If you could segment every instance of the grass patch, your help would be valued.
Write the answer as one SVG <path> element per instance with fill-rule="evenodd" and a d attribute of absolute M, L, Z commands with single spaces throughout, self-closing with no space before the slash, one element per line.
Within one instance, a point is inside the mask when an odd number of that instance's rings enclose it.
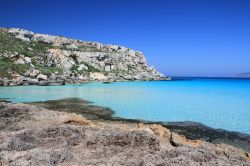
<path fill-rule="evenodd" d="M 47 50 L 53 46 L 49 46 L 51 45 L 35 42 L 28 43 L 11 35 L 3 30 L 0 30 L 0 53 L 12 53 L 16 52 L 23 55 L 31 57 L 40 54 L 45 54 Z"/>
<path fill-rule="evenodd" d="M 11 78 L 12 78 L 12 77 L 11 73 L 15 72 L 22 75 L 24 73 L 28 70 L 30 66 L 27 64 L 14 64 L 13 62 L 6 58 L 0 58 L 0 77 L 5 78 L 3 77 Z"/>
<path fill-rule="evenodd" d="M 38 70 L 40 70 L 42 74 L 50 76 L 52 73 L 58 72 L 60 75 L 63 71 L 63 69 L 58 67 L 47 67 L 41 66 L 36 64 L 35 68 Z"/>

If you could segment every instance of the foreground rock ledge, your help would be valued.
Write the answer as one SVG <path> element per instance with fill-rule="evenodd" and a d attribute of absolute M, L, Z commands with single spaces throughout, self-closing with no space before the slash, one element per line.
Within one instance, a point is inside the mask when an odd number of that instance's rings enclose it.
<path fill-rule="evenodd" d="M 250 165 L 250 159 L 249 154 L 241 150 L 231 146 L 223 144 L 217 145 L 197 140 L 188 140 L 184 137 L 174 133 L 159 125 L 150 125 L 138 124 L 136 128 L 125 124 L 110 124 L 98 122 L 94 123 L 77 114 L 53 111 L 39 107 L 22 104 L 18 104 L 0 103 L 0 165 L 117 165 L 191 165 Z"/>

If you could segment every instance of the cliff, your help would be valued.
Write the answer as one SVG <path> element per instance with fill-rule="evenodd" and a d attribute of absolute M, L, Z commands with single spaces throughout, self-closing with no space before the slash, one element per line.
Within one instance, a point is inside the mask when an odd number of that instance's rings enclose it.
<path fill-rule="evenodd" d="M 186 165 L 205 165 L 209 166 L 220 165 L 250 165 L 250 159 L 248 153 L 234 147 L 223 144 L 213 144 L 197 140 L 189 140 L 182 136 L 172 132 L 165 128 L 159 125 L 151 125 L 137 124 L 137 126 L 130 126 L 126 124 L 114 124 L 99 122 L 93 122 L 86 119 L 80 115 L 69 113 L 53 111 L 39 107 L 22 104 L 12 104 L 0 103 L 0 165 L 46 165 L 50 166 L 55 165 L 94 165 L 98 166 L 105 165 L 127 165 L 125 166 L 138 165 L 142 166 L 151 165 L 169 165 L 173 166 Z"/>
<path fill-rule="evenodd" d="M 75 83 L 89 81 L 108 81 L 145 80 L 158 80 L 167 79 L 164 75 L 160 73 L 153 67 L 149 67 L 144 56 L 141 52 L 117 45 L 106 45 L 96 42 L 89 42 L 71 39 L 59 36 L 54 36 L 42 34 L 37 34 L 27 30 L 11 28 L 7 29 L 1 27 L 0 32 L 0 85 L 12 85 L 45 84 L 50 81 L 55 84 L 64 82 L 69 83 Z"/>

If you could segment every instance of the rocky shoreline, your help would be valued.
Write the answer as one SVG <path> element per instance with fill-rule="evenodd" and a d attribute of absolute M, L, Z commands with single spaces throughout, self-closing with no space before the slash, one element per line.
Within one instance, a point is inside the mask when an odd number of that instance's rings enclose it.
<path fill-rule="evenodd" d="M 97 42 L 90 42 L 66 38 L 66 37 L 35 33 L 27 30 L 15 28 L 0 28 L 0 86 L 27 85 L 43 85 L 41 86 L 71 84 L 82 83 L 92 81 L 101 81 L 105 82 L 122 81 L 131 81 L 142 80 L 146 81 L 151 80 L 167 80 L 169 78 L 159 72 L 153 67 L 148 66 L 145 57 L 142 52 L 138 51 L 118 45 L 107 45 Z"/>
<path fill-rule="evenodd" d="M 250 158 L 248 153 L 229 145 L 223 144 L 213 144 L 199 140 L 189 140 L 159 125 L 137 123 L 136 125 L 91 121 L 78 114 L 53 111 L 40 107 L 23 104 L 0 103 L 0 161 L 1 165 L 129 165 L 189 165 L 250 165 Z"/>
<path fill-rule="evenodd" d="M 134 126 L 139 123 L 150 124 L 157 124 L 163 126 L 167 128 L 172 132 L 179 133 L 177 134 L 183 135 L 187 138 L 193 140 L 197 140 L 197 139 L 208 142 L 216 144 L 222 144 L 222 143 L 234 146 L 242 149 L 250 153 L 250 135 L 241 133 L 228 131 L 220 129 L 216 129 L 208 127 L 202 124 L 195 122 L 153 122 L 142 120 L 130 119 L 126 119 L 118 117 L 114 117 L 114 112 L 110 108 L 97 106 L 91 102 L 77 98 L 68 98 L 64 99 L 56 100 L 52 100 L 41 102 L 36 102 L 26 103 L 33 105 L 53 110 L 62 112 L 75 113 L 79 114 L 83 116 L 89 120 L 96 122 L 103 122 L 112 124 L 116 123 L 121 124 L 119 123 L 128 124 Z"/>

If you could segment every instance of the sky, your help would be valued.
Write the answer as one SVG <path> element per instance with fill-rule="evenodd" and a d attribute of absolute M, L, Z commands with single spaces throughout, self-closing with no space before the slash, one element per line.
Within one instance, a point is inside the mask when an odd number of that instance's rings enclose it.
<path fill-rule="evenodd" d="M 0 0 L 0 27 L 11 27 L 27 29 L 37 33 L 43 33 L 64 36 L 89 41 L 97 41 L 106 44 L 117 44 L 141 51 L 145 54 L 148 64 L 155 66 L 159 71 L 171 76 L 234 76 L 239 73 L 250 72 L 250 0 Z"/>

